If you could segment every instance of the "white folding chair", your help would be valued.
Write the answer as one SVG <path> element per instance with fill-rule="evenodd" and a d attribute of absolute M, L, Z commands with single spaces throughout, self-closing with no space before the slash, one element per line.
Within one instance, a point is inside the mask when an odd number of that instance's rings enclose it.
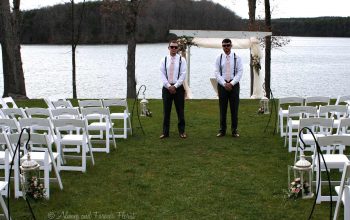
<path fill-rule="evenodd" d="M 350 95 L 345 95 L 343 96 L 338 96 L 336 101 L 335 104 L 336 105 L 340 105 L 342 103 L 350 104 Z"/>
<path fill-rule="evenodd" d="M 64 100 L 59 99 L 61 100 L 51 101 L 51 103 L 54 107 L 55 109 L 64 108 L 74 108 L 70 101 L 68 100 L 62 99 Z"/>
<path fill-rule="evenodd" d="M 1 109 L 1 110 L 3 113 L 6 119 L 7 118 L 13 118 L 17 119 L 22 118 L 27 118 L 27 116 L 25 112 L 22 108 L 8 108 L 6 109 Z"/>
<path fill-rule="evenodd" d="M 7 133 L 16 133 L 20 132 L 20 127 L 18 121 L 15 119 L 11 119 L 5 118 L 7 119 L 0 118 L 0 129 L 1 131 L 5 131 Z"/>
<path fill-rule="evenodd" d="M 93 151 L 109 153 L 110 149 L 110 135 L 112 138 L 115 149 L 116 147 L 115 137 L 113 129 L 113 124 L 110 118 L 110 113 L 108 108 L 100 107 L 83 107 L 85 108 L 81 108 L 82 116 L 87 119 L 88 124 L 87 127 L 88 131 L 99 131 L 100 135 L 89 135 L 93 138 L 97 137 L 95 138 L 103 139 L 103 135 L 105 131 L 106 134 L 105 140 L 106 144 L 104 148 L 99 148 L 93 147 L 92 149 Z M 97 116 L 99 120 L 100 121 L 96 121 L 96 119 L 92 119 L 96 116 Z M 95 116 L 93 117 L 88 117 L 90 116 Z"/>
<path fill-rule="evenodd" d="M 330 103 L 330 97 L 324 96 L 309 96 L 311 97 L 306 97 L 305 100 L 305 104 L 306 106 L 311 105 L 329 105 Z"/>
<path fill-rule="evenodd" d="M 322 195 L 322 185 L 328 181 L 322 181 L 322 174 L 321 176 L 322 171 L 325 171 L 325 163 L 329 171 L 332 170 L 339 170 L 343 169 L 345 163 L 350 162 L 346 155 L 339 153 L 335 153 L 335 151 L 331 154 L 323 154 L 324 161 L 319 155 L 315 147 L 313 158 L 313 167 L 316 172 L 316 190 L 319 185 L 319 192 L 317 196 L 316 203 L 320 203 L 323 201 L 330 201 L 330 195 Z M 333 135 L 331 136 L 319 137 L 317 140 L 321 149 L 324 148 L 333 146 L 334 148 L 338 145 L 350 146 L 350 136 Z M 339 183 L 339 181 L 330 180 L 331 184 L 334 183 Z M 338 199 L 335 195 L 331 198 L 334 200 Z M 318 166 L 320 162 L 320 167 Z"/>
<path fill-rule="evenodd" d="M 17 104 L 15 102 L 12 97 L 3 97 L 5 98 L 1 98 L 1 101 L 3 104 L 4 105 L 8 108 L 18 108 Z"/>
<path fill-rule="evenodd" d="M 104 99 L 102 100 L 104 108 L 105 107 L 109 107 L 111 114 L 111 120 L 123 120 L 123 128 L 119 127 L 114 128 L 116 131 L 121 129 L 123 130 L 123 134 L 116 134 L 117 139 L 118 138 L 122 138 L 126 139 L 128 131 L 130 131 L 131 136 L 132 135 L 131 116 L 129 112 L 128 107 L 127 100 L 125 99 Z M 113 110 L 114 108 L 122 107 L 122 112 L 118 112 Z"/>
<path fill-rule="evenodd" d="M 12 219 L 9 215 L 8 217 L 8 211 L 7 206 L 2 196 L 0 194 L 0 204 L 4 213 L 5 217 L 7 220 L 11 220 Z M 6 189 L 7 189 L 8 182 L 6 181 L 0 181 L 0 190 L 1 192 Z"/>
<path fill-rule="evenodd" d="M 344 208 L 344 220 L 350 220 L 350 181 L 349 183 L 350 177 L 350 163 L 345 163 L 341 180 L 340 186 L 336 186 L 335 189 L 338 195 L 338 197 L 334 214 L 333 219 L 333 220 L 337 220 L 338 218 L 340 206 L 340 203 L 343 202 Z"/>
<path fill-rule="evenodd" d="M 332 118 L 334 119 L 334 127 L 338 127 L 341 118 L 346 118 L 347 116 L 347 106 L 345 105 L 327 105 L 325 106 L 320 106 L 319 109 L 319 117 Z"/>
<path fill-rule="evenodd" d="M 86 119 L 54 119 L 52 120 L 57 136 L 57 140 L 58 148 L 65 152 L 64 149 L 70 146 L 75 146 L 80 148 L 81 146 L 81 151 L 79 150 L 80 155 L 64 155 L 65 158 L 72 157 L 81 159 L 81 166 L 75 166 L 63 165 L 58 169 L 63 170 L 69 170 L 86 172 L 86 164 L 87 152 L 89 152 L 92 163 L 94 166 L 94 159 L 89 134 L 87 128 L 87 124 Z M 73 132 L 80 129 L 81 133 L 73 133 Z"/>
<path fill-rule="evenodd" d="M 299 145 L 304 150 L 300 150 L 300 153 L 307 151 L 309 151 L 313 152 L 314 150 L 315 145 L 315 141 L 313 136 L 308 129 L 304 129 L 305 127 L 310 129 L 314 134 L 315 138 L 323 137 L 332 134 L 333 124 L 333 119 L 327 118 L 301 118 L 300 120 L 298 132 L 298 138 L 296 147 L 295 162 L 297 161 L 298 157 L 299 149 Z M 341 152 L 342 154 L 343 150 L 343 148 L 342 147 Z M 304 140 L 303 141 L 302 143 L 300 139 Z M 302 133 L 300 131 L 303 129 Z"/>
<path fill-rule="evenodd" d="M 30 118 L 52 118 L 51 112 L 50 109 L 46 108 L 39 108 L 35 107 L 37 108 L 25 108 L 25 112 L 29 119 Z"/>
<path fill-rule="evenodd" d="M 288 151 L 291 152 L 296 150 L 296 147 L 293 147 L 293 139 L 296 139 L 297 142 L 298 133 L 300 118 L 313 117 L 317 116 L 317 108 L 313 106 L 289 106 L 288 110 L 287 119 L 286 130 L 285 141 L 284 145 L 286 146 L 287 142 L 287 137 L 288 139 Z"/>
<path fill-rule="evenodd" d="M 40 170 L 44 170 L 44 176 L 45 198 L 49 200 L 50 192 L 50 180 L 57 181 L 60 188 L 62 191 L 63 186 L 59 172 L 60 161 L 58 153 L 53 153 L 52 146 L 49 142 L 47 135 L 43 134 L 31 133 L 29 143 L 32 146 L 29 151 L 25 148 L 25 144 L 27 143 L 29 136 L 27 133 L 23 133 L 20 142 L 20 146 L 23 150 L 25 154 L 21 157 L 21 161 L 27 160 L 27 155 L 29 154 L 31 159 L 36 161 L 40 166 Z M 15 197 L 23 196 L 23 192 L 20 189 L 19 184 L 20 182 L 19 175 L 15 175 Z M 17 145 L 20 136 L 19 133 L 9 135 L 9 140 L 13 147 Z M 52 169 L 55 175 L 55 178 L 50 178 L 50 172 Z"/>
<path fill-rule="evenodd" d="M 350 136 L 350 118 L 344 118 L 340 119 L 340 122 L 338 126 L 336 134 L 341 135 Z"/>
<path fill-rule="evenodd" d="M 279 109 L 277 120 L 277 133 L 280 129 L 280 133 L 281 137 L 284 137 L 286 135 L 286 131 L 284 129 L 284 118 L 286 118 L 288 114 L 288 107 L 287 109 L 283 109 L 283 105 L 288 105 L 292 104 L 302 106 L 304 102 L 304 98 L 300 97 L 286 97 L 284 98 L 280 98 L 279 101 L 278 109 Z"/>
<path fill-rule="evenodd" d="M 3 175 L 4 181 L 8 181 L 9 179 L 10 164 L 12 161 L 13 156 L 13 152 L 10 144 L 6 134 L 7 133 L 4 132 L 0 133 L 0 144 L 2 147 L 0 150 L 0 169 L 4 170 L 4 177 Z M 1 191 L 2 195 L 7 197 L 7 187 L 2 190 Z"/>

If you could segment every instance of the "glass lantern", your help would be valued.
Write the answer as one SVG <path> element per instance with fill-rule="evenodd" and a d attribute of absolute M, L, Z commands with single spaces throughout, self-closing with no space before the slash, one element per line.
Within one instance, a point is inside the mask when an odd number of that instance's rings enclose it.
<path fill-rule="evenodd" d="M 260 101 L 260 110 L 258 110 L 265 114 L 270 114 L 269 105 L 269 99 L 267 97 L 263 97 Z"/>
<path fill-rule="evenodd" d="M 148 100 L 144 97 L 140 102 L 141 113 L 140 116 L 148 116 L 148 109 L 147 104 L 148 106 Z"/>
<path fill-rule="evenodd" d="M 29 152 L 27 155 L 27 159 L 22 163 L 20 167 L 21 175 L 21 182 L 22 188 L 23 198 L 29 197 L 33 197 L 35 199 L 43 197 L 44 189 L 43 185 L 40 182 L 40 166 L 35 160 L 31 160 Z"/>
<path fill-rule="evenodd" d="M 289 192 L 291 197 L 297 198 L 297 197 L 301 196 L 302 199 L 308 199 L 313 197 L 312 186 L 312 166 L 310 162 L 306 160 L 304 155 L 300 155 L 300 160 L 296 162 L 294 166 L 289 166 L 288 175 Z"/>

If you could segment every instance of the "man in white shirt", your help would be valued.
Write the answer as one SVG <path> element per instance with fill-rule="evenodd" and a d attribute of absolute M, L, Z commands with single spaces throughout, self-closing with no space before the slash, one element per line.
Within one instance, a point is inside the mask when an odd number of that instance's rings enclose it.
<path fill-rule="evenodd" d="M 178 41 L 174 40 L 169 43 L 168 49 L 170 54 L 161 60 L 160 69 L 162 82 L 163 86 L 162 90 L 163 108 L 163 132 L 159 139 L 163 139 L 169 137 L 170 118 L 172 106 L 173 101 L 174 102 L 178 118 L 178 127 L 179 135 L 182 139 L 187 137 L 185 130 L 184 103 L 185 97 L 185 91 L 183 85 L 186 75 L 186 60 L 177 53 L 179 47 L 177 42 Z"/>
<path fill-rule="evenodd" d="M 215 76 L 217 80 L 218 84 L 219 107 L 220 109 L 220 130 L 216 137 L 222 137 L 226 135 L 226 131 L 227 127 L 226 120 L 228 102 L 230 104 L 231 120 L 231 129 L 233 137 L 240 137 L 237 130 L 238 124 L 238 119 L 239 97 L 240 87 L 239 82 L 242 76 L 243 72 L 243 67 L 242 63 L 241 58 L 231 51 L 232 43 L 230 39 L 224 39 L 222 42 L 223 53 L 222 53 L 216 58 L 215 67 Z"/>

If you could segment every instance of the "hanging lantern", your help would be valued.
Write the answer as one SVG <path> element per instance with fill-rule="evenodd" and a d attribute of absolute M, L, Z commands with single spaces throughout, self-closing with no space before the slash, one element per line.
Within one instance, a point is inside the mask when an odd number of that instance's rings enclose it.
<path fill-rule="evenodd" d="M 300 160 L 296 162 L 294 166 L 290 166 L 288 172 L 290 186 L 289 187 L 290 197 L 292 197 L 296 198 L 300 196 L 304 199 L 312 198 L 313 197 L 312 188 L 312 166 L 310 162 L 306 160 L 304 155 L 302 153 L 300 156 Z M 292 171 L 292 180 L 294 181 L 291 181 L 291 172 L 289 171 Z"/>
<path fill-rule="evenodd" d="M 44 185 L 40 183 L 40 166 L 35 160 L 31 160 L 29 152 L 27 155 L 27 159 L 22 163 L 20 167 L 21 175 L 21 182 L 22 188 L 23 198 L 30 197 L 35 199 L 39 199 L 43 197 L 45 192 L 45 190 L 43 186 Z"/>
<path fill-rule="evenodd" d="M 140 116 L 148 116 L 149 112 L 148 114 L 148 101 L 145 97 L 145 95 L 142 100 L 140 102 L 141 113 Z"/>
<path fill-rule="evenodd" d="M 270 114 L 269 105 L 269 99 L 267 97 L 263 97 L 260 101 L 260 104 L 259 113 Z"/>

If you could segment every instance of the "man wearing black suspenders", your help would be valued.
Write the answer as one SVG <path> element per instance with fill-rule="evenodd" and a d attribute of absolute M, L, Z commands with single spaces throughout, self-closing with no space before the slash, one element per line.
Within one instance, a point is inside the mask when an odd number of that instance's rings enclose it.
<path fill-rule="evenodd" d="M 220 109 L 220 130 L 216 137 L 222 137 L 226 135 L 226 130 L 227 128 L 226 119 L 228 102 L 230 104 L 231 120 L 231 129 L 233 137 L 240 137 L 237 130 L 238 124 L 238 119 L 239 97 L 240 87 L 239 82 L 242 76 L 243 72 L 243 68 L 241 58 L 236 55 L 236 54 L 231 52 L 232 44 L 231 39 L 224 39 L 222 42 L 223 53 L 222 53 L 216 58 L 215 69 L 215 74 L 218 84 L 219 107 Z"/>
<path fill-rule="evenodd" d="M 163 131 L 160 137 L 160 139 L 169 137 L 170 118 L 172 106 L 172 102 L 174 101 L 177 114 L 178 118 L 178 127 L 179 135 L 182 139 L 187 137 L 185 130 L 184 103 L 185 97 L 185 91 L 183 85 L 186 75 L 186 60 L 177 54 L 178 50 L 178 44 L 176 40 L 170 42 L 168 47 L 169 51 L 169 55 L 162 59 L 161 62 L 160 68 L 163 87 L 162 89 L 163 109 Z"/>

